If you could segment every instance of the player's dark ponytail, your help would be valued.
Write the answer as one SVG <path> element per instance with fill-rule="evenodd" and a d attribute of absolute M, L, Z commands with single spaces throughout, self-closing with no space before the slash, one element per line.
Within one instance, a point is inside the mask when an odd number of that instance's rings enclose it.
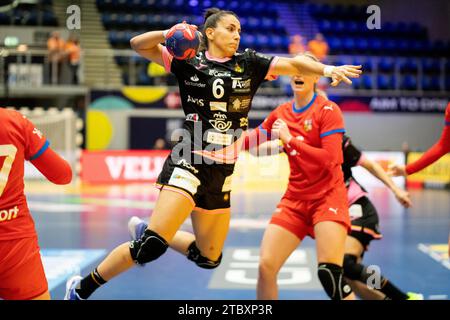
<path fill-rule="evenodd" d="M 238 16 L 235 13 L 231 11 L 223 10 L 213 7 L 214 8 L 209 8 L 205 10 L 204 15 L 204 24 L 202 30 L 202 35 L 203 35 L 201 44 L 199 50 L 204 50 L 208 49 L 208 39 L 206 35 L 205 30 L 208 28 L 216 28 L 218 22 L 223 16 L 228 15 L 232 15 L 234 16 L 239 20 Z"/>

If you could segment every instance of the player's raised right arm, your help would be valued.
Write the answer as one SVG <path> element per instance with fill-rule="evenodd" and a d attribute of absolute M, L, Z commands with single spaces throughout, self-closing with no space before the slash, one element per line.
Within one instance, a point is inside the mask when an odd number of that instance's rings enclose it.
<path fill-rule="evenodd" d="M 163 43 L 165 41 L 164 32 L 166 31 L 151 31 L 139 35 L 134 37 L 130 40 L 130 44 L 133 50 L 134 50 L 140 55 L 164 67 L 162 52 L 163 46 L 159 43 Z"/>

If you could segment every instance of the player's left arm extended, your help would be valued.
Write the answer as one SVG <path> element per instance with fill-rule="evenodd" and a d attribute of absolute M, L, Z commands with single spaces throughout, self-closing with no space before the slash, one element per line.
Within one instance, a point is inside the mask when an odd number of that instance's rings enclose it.
<path fill-rule="evenodd" d="M 280 140 L 270 140 L 253 147 L 248 150 L 253 156 L 263 157 L 264 156 L 269 156 L 279 154 L 283 152 L 283 148 L 281 144 L 280 145 Z"/>
<path fill-rule="evenodd" d="M 72 179 L 72 170 L 70 164 L 50 148 L 47 148 L 38 158 L 29 161 L 48 179 L 48 180 L 56 184 L 62 185 L 70 183 Z"/>
<path fill-rule="evenodd" d="M 359 164 L 367 170 L 389 188 L 394 194 L 399 202 L 405 207 L 411 207 L 412 203 L 407 192 L 398 187 L 384 170 L 378 163 L 369 159 L 363 156 Z"/>
<path fill-rule="evenodd" d="M 326 65 L 315 61 L 305 56 L 299 56 L 301 55 L 292 58 L 280 57 L 279 58 L 271 71 L 271 75 L 284 75 L 293 76 L 301 74 L 323 76 L 332 78 L 331 86 L 336 86 L 342 81 L 348 84 L 352 83 L 349 78 L 357 78 L 362 73 L 361 68 L 362 66 L 349 65 L 335 66 Z"/>
<path fill-rule="evenodd" d="M 450 152 L 450 126 L 448 125 L 444 128 L 439 140 L 416 161 L 407 165 L 405 170 L 408 175 L 412 174 L 421 170 L 430 165 L 449 152 Z"/>
<path fill-rule="evenodd" d="M 261 131 L 260 127 L 254 129 L 249 131 L 246 136 L 242 145 L 242 149 L 247 151 L 254 156 L 268 156 L 278 154 L 284 151 L 278 139 L 272 140 L 268 134 Z"/>

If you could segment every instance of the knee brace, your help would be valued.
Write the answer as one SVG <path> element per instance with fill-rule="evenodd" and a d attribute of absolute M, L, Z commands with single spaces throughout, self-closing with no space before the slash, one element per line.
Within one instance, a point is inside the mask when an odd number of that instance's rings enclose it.
<path fill-rule="evenodd" d="M 367 269 L 363 264 L 357 263 L 357 257 L 353 255 L 348 254 L 344 254 L 344 266 L 343 264 L 344 271 L 344 276 L 352 280 L 356 280 L 362 282 L 366 284 L 371 276 L 373 276 L 373 273 L 369 273 Z M 380 277 L 380 282 L 384 282 L 385 280 L 381 274 Z"/>
<path fill-rule="evenodd" d="M 324 289 L 328 295 L 332 300 L 342 300 L 349 295 L 352 291 L 350 286 L 348 285 L 343 277 L 343 268 L 337 265 L 330 263 L 319 263 L 318 270 L 318 276 L 321 283 Z"/>
<path fill-rule="evenodd" d="M 221 254 L 217 260 L 218 261 L 213 261 L 201 255 L 200 251 L 197 247 L 194 240 L 188 248 L 188 251 L 187 258 L 192 261 L 196 263 L 199 267 L 207 269 L 213 269 L 219 266 L 220 263 L 222 258 L 222 252 Z"/>
<path fill-rule="evenodd" d="M 165 253 L 168 247 L 168 243 L 157 233 L 147 229 L 144 233 L 141 238 L 130 242 L 129 246 L 132 259 L 138 264 L 144 264 L 155 260 Z"/>
<path fill-rule="evenodd" d="M 363 273 L 364 269 L 363 265 L 357 263 L 357 258 L 355 255 L 345 254 L 344 257 L 344 262 L 343 266 L 344 270 L 344 276 L 352 280 L 364 281 L 362 278 Z"/>

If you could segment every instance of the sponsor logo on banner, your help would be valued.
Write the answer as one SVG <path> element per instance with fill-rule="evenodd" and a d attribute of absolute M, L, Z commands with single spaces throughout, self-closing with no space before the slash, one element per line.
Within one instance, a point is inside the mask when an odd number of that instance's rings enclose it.
<path fill-rule="evenodd" d="M 443 111 L 445 110 L 448 99 L 444 98 L 411 97 L 375 97 L 370 100 L 369 104 L 371 109 L 375 111 L 393 111 L 422 112 L 430 112 Z"/>
<path fill-rule="evenodd" d="M 420 183 L 424 185 L 424 187 L 435 187 L 435 188 L 448 186 L 450 183 L 450 155 L 448 154 L 442 157 L 438 160 L 420 171 L 411 175 L 408 175 L 407 179 L 408 183 Z M 407 159 L 407 164 L 411 163 L 419 159 L 423 154 L 418 152 L 409 152 Z"/>
<path fill-rule="evenodd" d="M 251 90 L 251 79 L 242 80 L 242 78 L 232 78 L 232 86 L 233 92 L 244 93 L 249 93 Z"/>
<path fill-rule="evenodd" d="M 223 134 L 209 131 L 207 134 L 207 142 L 212 144 L 225 145 L 231 145 L 231 144 L 233 140 L 233 135 L 229 134 Z"/>
<path fill-rule="evenodd" d="M 386 172 L 390 164 L 398 163 L 405 163 L 405 158 L 404 153 L 400 152 L 383 152 L 365 151 L 364 156 L 371 160 L 377 162 Z M 352 168 L 353 175 L 357 181 L 364 181 L 364 187 L 370 188 L 377 187 L 375 188 L 385 187 L 385 185 L 366 170 L 360 166 L 357 166 Z M 405 177 L 392 177 L 392 181 L 399 186 L 405 186 Z"/>
<path fill-rule="evenodd" d="M 175 168 L 173 171 L 168 183 L 170 185 L 174 186 L 179 187 L 190 192 L 192 195 L 196 194 L 198 186 L 201 184 L 200 180 L 191 173 L 189 171 L 179 168 Z"/>
<path fill-rule="evenodd" d="M 230 98 L 230 112 L 244 112 L 248 110 L 250 106 L 251 100 L 251 98 L 234 96 Z"/>
<path fill-rule="evenodd" d="M 211 103 L 210 101 L 210 110 L 213 111 L 218 111 L 227 112 L 227 103 L 225 102 L 216 101 L 212 101 Z"/>
<path fill-rule="evenodd" d="M 83 151 L 81 159 L 81 166 L 82 168 L 80 176 L 83 181 L 94 183 L 115 183 L 138 182 L 155 182 L 161 170 L 166 159 L 170 152 L 162 150 L 139 151 L 135 150 L 125 151 L 119 151 L 112 150 L 108 151 L 93 152 Z"/>
<path fill-rule="evenodd" d="M 191 97 L 189 94 L 187 100 L 188 103 L 192 103 L 197 105 L 201 107 L 205 106 L 204 105 L 204 99 L 197 98 Z"/>
<path fill-rule="evenodd" d="M 217 130 L 221 132 L 225 132 L 230 129 L 232 125 L 232 121 L 225 121 L 227 120 L 227 116 L 225 114 L 217 113 L 215 114 L 214 115 L 214 120 L 209 120 L 210 124 Z"/>
<path fill-rule="evenodd" d="M 186 117 L 186 121 L 198 122 L 199 120 L 199 115 L 196 113 L 190 113 L 192 114 L 188 114 Z"/>

